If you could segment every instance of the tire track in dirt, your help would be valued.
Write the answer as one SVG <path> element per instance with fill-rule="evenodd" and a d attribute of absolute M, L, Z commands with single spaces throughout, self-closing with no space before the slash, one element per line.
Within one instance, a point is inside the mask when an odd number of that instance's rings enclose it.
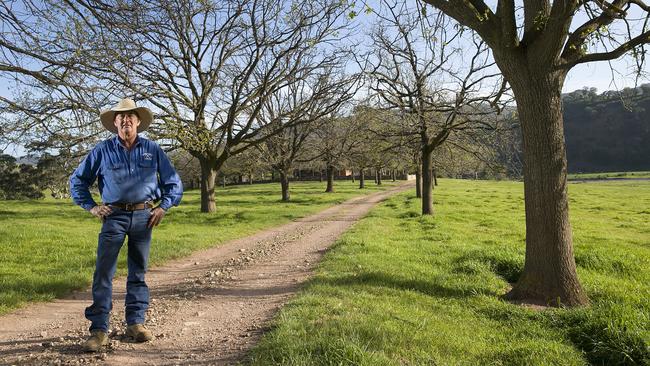
<path fill-rule="evenodd" d="M 114 280 L 114 311 L 111 317 L 110 346 L 103 352 L 92 354 L 82 352 L 80 345 L 87 336 L 88 323 L 83 316 L 83 309 L 91 303 L 90 291 L 77 292 L 67 298 L 44 304 L 36 304 L 0 317 L 0 364 L 33 365 L 69 365 L 92 364 L 120 365 L 231 365 L 241 361 L 251 347 L 257 343 L 279 309 L 298 291 L 322 256 L 343 232 L 367 213 L 374 205 L 395 193 L 411 188 L 413 184 L 406 183 L 388 190 L 353 199 L 305 218 L 212 248 L 149 270 L 146 278 L 152 294 L 146 324 L 154 333 L 156 339 L 147 343 L 132 343 L 124 336 L 123 311 L 125 276 Z"/>

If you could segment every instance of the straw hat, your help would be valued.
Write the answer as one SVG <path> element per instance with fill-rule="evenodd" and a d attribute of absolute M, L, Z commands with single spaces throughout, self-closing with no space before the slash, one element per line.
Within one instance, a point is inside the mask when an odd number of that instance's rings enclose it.
<path fill-rule="evenodd" d="M 134 101 L 129 98 L 124 98 L 118 102 L 118 104 L 109 110 L 102 111 L 100 114 L 100 118 L 103 125 L 106 129 L 114 133 L 117 133 L 117 129 L 114 124 L 114 117 L 117 112 L 136 111 L 140 120 L 140 124 L 137 129 L 138 132 L 142 132 L 147 130 L 153 120 L 153 114 L 150 109 L 143 107 L 137 107 Z"/>

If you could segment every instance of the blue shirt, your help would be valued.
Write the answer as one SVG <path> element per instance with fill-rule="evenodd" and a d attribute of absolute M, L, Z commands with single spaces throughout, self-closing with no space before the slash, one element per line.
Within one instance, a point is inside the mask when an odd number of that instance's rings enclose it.
<path fill-rule="evenodd" d="M 100 143 L 86 156 L 70 178 L 70 190 L 74 202 L 87 210 L 97 205 L 93 199 L 89 189 L 96 179 L 102 200 L 105 204 L 114 203 L 135 203 L 160 200 L 160 207 L 166 210 L 179 204 L 183 193 L 182 182 L 165 153 L 158 144 L 140 136 L 137 137 L 134 145 L 129 151 L 124 147 L 117 135 Z"/>

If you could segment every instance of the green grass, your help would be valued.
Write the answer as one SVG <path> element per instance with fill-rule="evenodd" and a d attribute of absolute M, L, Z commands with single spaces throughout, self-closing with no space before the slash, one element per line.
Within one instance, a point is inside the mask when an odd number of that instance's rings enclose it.
<path fill-rule="evenodd" d="M 29 302 L 50 300 L 64 295 L 73 290 L 87 287 L 92 279 L 98 235 L 101 225 L 99 221 L 68 200 L 56 200 L 49 198 L 44 200 L 22 201 L 3 201 L 0 210 L 0 315 Z M 287 203 L 280 201 L 280 184 L 264 184 L 248 186 L 234 186 L 216 190 L 217 214 L 199 213 L 200 193 L 196 191 L 186 192 L 181 205 L 171 209 L 164 219 L 163 224 L 154 230 L 150 262 L 153 266 L 168 260 L 185 256 L 196 250 L 209 247 L 302 217 L 361 194 L 388 188 L 393 185 L 390 181 L 379 187 L 369 183 L 363 192 L 357 188 L 359 184 L 346 181 L 336 181 L 335 186 L 336 193 L 324 194 L 325 183 L 291 183 L 292 201 Z M 121 254 L 118 264 L 118 274 L 125 274 L 125 249 Z"/>
<path fill-rule="evenodd" d="M 399 194 L 381 204 L 343 236 L 325 257 L 316 274 L 300 295 L 282 310 L 267 334 L 251 355 L 250 362 L 255 365 L 636 365 L 650 365 L 650 182 L 615 182 L 570 185 L 570 210 L 579 276 L 592 301 L 590 308 L 537 310 L 508 303 L 500 298 L 522 271 L 525 247 L 523 184 L 514 182 L 467 181 L 442 179 L 434 192 L 436 217 L 419 217 L 420 205 L 413 192 Z"/>
<path fill-rule="evenodd" d="M 587 180 L 598 180 L 616 178 L 650 178 L 650 171 L 640 171 L 636 172 L 613 172 L 591 173 L 579 173 L 569 174 L 567 178 L 574 180 L 578 180 L 582 179 Z"/>

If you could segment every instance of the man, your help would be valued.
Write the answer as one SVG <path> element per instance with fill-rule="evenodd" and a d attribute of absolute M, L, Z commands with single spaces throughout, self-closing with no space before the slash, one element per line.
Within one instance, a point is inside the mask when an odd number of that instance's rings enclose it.
<path fill-rule="evenodd" d="M 85 158 L 71 176 L 70 183 L 71 192 L 74 202 L 101 220 L 103 224 L 99 235 L 96 262 L 92 288 L 93 304 L 85 310 L 85 317 L 91 321 L 90 336 L 83 346 L 86 351 L 97 351 L 108 344 L 109 315 L 112 308 L 112 281 L 116 268 L 118 254 L 126 236 L 128 236 L 128 265 L 127 292 L 125 300 L 126 334 L 138 342 L 152 340 L 152 333 L 144 327 L 145 315 L 149 302 L 149 292 L 145 279 L 152 232 L 152 228 L 158 225 L 169 208 L 178 205 L 182 196 L 182 183 L 165 153 L 157 144 L 137 134 L 148 128 L 154 117 L 148 108 L 137 107 L 132 99 L 123 99 L 115 107 L 99 114 L 104 127 L 117 135 L 98 144 Z M 88 188 L 97 180 L 103 204 L 96 204 Z M 154 202 L 160 202 L 155 208 Z"/>

